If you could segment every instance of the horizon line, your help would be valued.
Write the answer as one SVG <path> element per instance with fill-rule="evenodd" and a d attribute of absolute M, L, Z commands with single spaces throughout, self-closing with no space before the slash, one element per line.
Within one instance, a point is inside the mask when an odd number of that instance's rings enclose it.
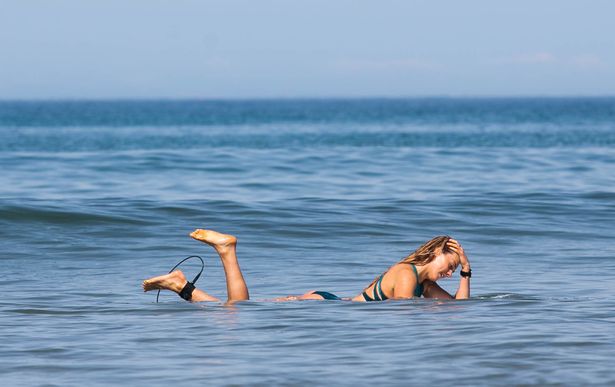
<path fill-rule="evenodd" d="M 16 98 L 0 98 L 0 103 L 29 102 L 166 102 L 196 101 L 225 102 L 270 101 L 326 101 L 337 100 L 341 101 L 362 100 L 419 100 L 456 99 L 460 100 L 467 99 L 565 99 L 606 99 L 615 98 L 615 94 L 577 94 L 557 95 L 541 94 L 515 95 L 495 94 L 491 95 L 487 94 L 449 95 L 437 95 L 394 96 L 284 96 L 220 97 L 141 97 L 136 96 L 130 97 L 72 97 Z"/>

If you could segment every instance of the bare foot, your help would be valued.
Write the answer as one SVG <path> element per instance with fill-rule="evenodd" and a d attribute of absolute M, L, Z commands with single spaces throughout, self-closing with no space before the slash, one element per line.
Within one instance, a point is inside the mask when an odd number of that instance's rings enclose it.
<path fill-rule="evenodd" d="M 172 272 L 168 274 L 155 277 L 145 280 L 142 285 L 145 292 L 152 290 L 162 289 L 169 290 L 179 293 L 183 288 L 186 285 L 187 281 L 183 273 L 179 270 Z"/>
<path fill-rule="evenodd" d="M 224 252 L 232 248 L 234 248 L 237 242 L 237 238 L 231 235 L 224 234 L 211 230 L 197 229 L 189 235 L 194 239 L 206 243 L 213 247 L 220 253 Z"/>

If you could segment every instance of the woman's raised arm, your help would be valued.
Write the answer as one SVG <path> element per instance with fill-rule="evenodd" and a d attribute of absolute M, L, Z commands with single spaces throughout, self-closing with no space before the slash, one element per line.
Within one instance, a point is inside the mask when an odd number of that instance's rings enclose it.
<path fill-rule="evenodd" d="M 448 246 L 459 255 L 460 259 L 461 271 L 466 274 L 462 274 L 460 280 L 459 286 L 454 298 L 457 299 L 466 299 L 470 297 L 470 287 L 471 267 L 468 259 L 463 248 L 459 242 L 451 238 L 447 243 Z"/>

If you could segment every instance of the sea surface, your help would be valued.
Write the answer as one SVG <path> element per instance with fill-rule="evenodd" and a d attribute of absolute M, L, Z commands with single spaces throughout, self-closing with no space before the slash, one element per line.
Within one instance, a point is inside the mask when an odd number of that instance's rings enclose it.
<path fill-rule="evenodd" d="M 5 386 L 313 385 L 615 385 L 615 98 L 455 99 L 411 99 L 178 101 L 0 101 L 0 378 Z M 462 301 L 414 300 L 361 303 L 331 301 L 273 302 L 273 298 L 317 289 L 353 297 L 383 271 L 433 236 L 448 234 L 462 242 L 473 268 L 471 299 Z M 225 299 L 224 273 L 214 250 L 187 237 L 194 228 L 208 228 L 238 236 L 238 258 L 250 290 L 251 300 L 231 306 L 215 303 L 188 303 L 171 293 L 142 293 L 141 280 L 168 272 L 181 258 L 196 254 L 205 258 L 205 271 L 196 286 Z M 459 280 L 458 273 L 440 284 L 453 293 Z M 199 264 L 188 262 L 181 267 L 190 278 L 198 272 Z"/>

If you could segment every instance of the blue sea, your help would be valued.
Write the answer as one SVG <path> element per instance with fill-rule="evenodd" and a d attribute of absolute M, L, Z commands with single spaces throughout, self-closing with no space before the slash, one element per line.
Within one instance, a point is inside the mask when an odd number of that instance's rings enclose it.
<path fill-rule="evenodd" d="M 5 386 L 332 385 L 615 385 L 615 98 L 428 98 L 416 99 L 76 101 L 0 101 L 0 344 L 0 378 Z M 463 244 L 473 268 L 471 299 L 462 301 L 414 300 L 361 303 L 333 301 L 272 302 L 273 298 L 318 289 L 354 297 L 380 273 L 435 235 L 451 235 Z M 205 271 L 196 286 L 225 299 L 224 273 L 214 250 L 187 237 L 194 228 L 208 228 L 238 236 L 238 258 L 252 297 L 231 307 L 215 303 L 190 304 L 171 293 L 142 293 L 142 280 L 168 272 L 181 258 L 197 254 L 205 259 Z M 181 267 L 190 279 L 198 272 L 199 264 L 188 262 Z M 459 278 L 457 273 L 441 285 L 454 293 Z"/>

